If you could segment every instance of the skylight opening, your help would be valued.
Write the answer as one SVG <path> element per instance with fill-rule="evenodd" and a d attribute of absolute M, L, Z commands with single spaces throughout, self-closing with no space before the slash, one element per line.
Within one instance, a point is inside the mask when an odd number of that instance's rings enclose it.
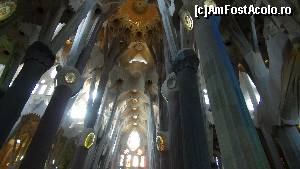
<path fill-rule="evenodd" d="M 141 63 L 148 64 L 148 63 L 144 58 L 142 55 L 139 54 L 137 55 L 132 59 L 128 62 L 131 63 L 138 62 Z"/>

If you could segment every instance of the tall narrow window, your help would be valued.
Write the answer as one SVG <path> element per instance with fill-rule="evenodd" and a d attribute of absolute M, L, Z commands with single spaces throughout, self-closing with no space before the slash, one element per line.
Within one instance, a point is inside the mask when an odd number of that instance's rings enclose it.
<path fill-rule="evenodd" d="M 50 74 L 50 76 L 53 80 L 56 76 L 57 72 L 56 68 L 53 68 Z"/>
<path fill-rule="evenodd" d="M 137 156 L 133 156 L 133 160 L 132 165 L 134 167 L 139 167 L 139 157 Z"/>
<path fill-rule="evenodd" d="M 131 167 L 131 155 L 127 155 L 126 163 L 126 167 Z"/>
<path fill-rule="evenodd" d="M 0 77 L 1 77 L 3 72 L 5 68 L 5 65 L 4 64 L 0 64 Z"/>
<path fill-rule="evenodd" d="M 39 84 L 36 84 L 32 92 L 31 93 L 31 94 L 35 94 L 35 93 L 37 90 L 39 86 Z"/>
<path fill-rule="evenodd" d="M 48 96 L 53 94 L 55 88 L 54 85 L 50 85 L 52 86 L 48 89 L 47 94 Z"/>
<path fill-rule="evenodd" d="M 18 75 L 22 69 L 23 68 L 23 64 L 20 64 L 22 65 L 18 65 L 20 66 L 18 67 L 16 72 L 10 84 L 9 83 L 9 88 L 11 86 Z"/>
<path fill-rule="evenodd" d="M 124 155 L 119 156 L 121 157 L 120 160 L 120 166 L 124 166 Z"/>
<path fill-rule="evenodd" d="M 41 95 L 45 93 L 47 86 L 48 85 L 42 85 L 42 86 L 39 91 L 39 95 L 40 93 Z"/>
<path fill-rule="evenodd" d="M 140 167 L 143 167 L 141 168 L 145 167 L 145 157 L 143 156 L 141 156 Z"/>
<path fill-rule="evenodd" d="M 126 169 L 145 168 L 145 155 L 144 157 L 145 151 L 145 147 L 143 146 L 141 146 L 141 138 L 139 133 L 135 130 L 134 130 L 130 132 L 130 133 L 127 140 L 127 146 L 122 149 L 118 163 L 120 168 L 121 168 L 125 167 Z"/>

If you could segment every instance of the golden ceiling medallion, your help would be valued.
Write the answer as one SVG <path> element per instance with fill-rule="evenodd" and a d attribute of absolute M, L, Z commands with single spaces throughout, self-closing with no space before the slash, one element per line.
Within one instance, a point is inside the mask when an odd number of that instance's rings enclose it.
<path fill-rule="evenodd" d="M 95 135 L 93 132 L 91 132 L 85 137 L 84 142 L 84 147 L 88 149 L 94 144 L 96 136 Z"/>
<path fill-rule="evenodd" d="M 6 2 L 0 2 L 0 22 L 6 20 L 8 18 L 15 12 L 17 4 L 16 6 L 16 2 L 12 1 L 8 1 Z"/>
<path fill-rule="evenodd" d="M 157 135 L 156 139 L 156 143 L 157 149 L 159 152 L 163 152 L 166 151 L 166 145 L 164 137 L 161 135 Z"/>
<path fill-rule="evenodd" d="M 74 72 L 69 72 L 65 74 L 65 81 L 69 84 L 71 84 L 75 82 L 76 80 L 76 76 Z"/>
<path fill-rule="evenodd" d="M 212 6 L 216 7 L 216 2 L 215 4 L 214 0 L 205 0 L 204 3 L 204 5 L 208 6 Z"/>
<path fill-rule="evenodd" d="M 154 41 L 158 41 L 162 30 L 160 21 L 159 12 L 155 3 L 151 3 L 144 0 L 125 0 L 119 8 L 117 12 L 110 17 L 108 21 L 108 29 L 110 29 L 113 35 L 119 36 L 125 41 L 129 43 L 133 42 Z"/>
<path fill-rule="evenodd" d="M 187 10 L 182 10 L 181 13 L 181 20 L 186 30 L 187 29 L 189 31 L 191 31 L 193 28 L 193 19 L 189 11 Z"/>

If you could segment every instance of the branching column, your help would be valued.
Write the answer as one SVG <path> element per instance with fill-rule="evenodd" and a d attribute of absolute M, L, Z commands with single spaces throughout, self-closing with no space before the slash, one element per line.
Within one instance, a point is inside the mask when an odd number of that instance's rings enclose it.
<path fill-rule="evenodd" d="M 62 47 L 68 37 L 69 38 L 71 34 L 75 32 L 82 19 L 85 17 L 87 13 L 96 2 L 93 0 L 86 0 L 83 4 L 78 10 L 75 16 L 71 20 L 51 42 L 52 37 L 60 19 L 63 12 L 63 8 L 60 8 L 55 15 L 55 17 L 50 16 L 51 20 L 47 21 L 53 25 L 45 24 L 42 29 L 40 33 L 39 41 L 32 44 L 28 49 L 26 53 L 25 59 L 26 61 L 23 68 L 14 82 L 11 88 L 8 89 L 5 95 L 1 98 L 0 103 L 0 132 L 2 133 L 0 139 L 0 147 L 3 144 L 14 124 L 19 117 L 22 109 L 29 98 L 32 90 L 40 78 L 53 64 L 55 59 L 55 55 L 58 50 Z M 6 106 L 8 105 L 15 105 L 13 106 Z"/>
<path fill-rule="evenodd" d="M 256 52 L 253 50 L 251 45 L 245 36 L 234 18 L 232 17 L 229 25 L 230 25 L 228 30 L 230 35 L 234 38 L 234 42 L 239 49 L 242 55 L 250 69 L 253 80 L 256 86 L 258 91 L 262 97 L 261 101 L 263 102 L 264 111 L 256 115 L 262 116 L 263 113 L 268 119 L 269 120 L 261 122 L 264 126 L 260 126 L 260 127 L 264 127 L 270 129 L 271 126 L 278 122 L 278 119 L 276 115 L 276 110 L 273 105 L 274 103 L 274 95 L 271 91 L 269 87 L 269 71 L 266 67 L 263 60 L 261 55 L 260 52 Z M 257 122 L 260 123 L 260 121 Z"/>
<path fill-rule="evenodd" d="M 300 135 L 298 129 L 295 127 L 297 126 L 282 126 L 278 128 L 276 137 L 281 148 L 282 148 L 283 152 L 284 155 L 290 168 L 293 169 L 299 168 L 300 164 Z"/>
<path fill-rule="evenodd" d="M 89 147 L 85 147 L 84 145 L 84 141 L 89 133 L 93 131 L 94 130 L 90 130 L 90 127 L 87 127 L 87 123 L 85 122 L 84 124 L 86 128 L 85 129 L 81 134 L 82 135 L 80 139 L 79 144 L 75 152 L 75 153 L 72 164 L 72 169 L 83 169 L 85 159 L 88 153 L 89 149 Z M 93 92 L 95 88 L 96 78 L 96 72 L 93 72 L 91 79 L 90 87 L 89 92 L 89 98 L 87 102 L 87 111 L 86 116 L 89 116 L 90 114 L 89 110 L 88 108 L 92 106 L 93 100 Z"/>
<path fill-rule="evenodd" d="M 95 124 L 97 119 L 97 115 L 102 102 L 102 100 L 107 83 L 109 79 L 109 74 L 110 72 L 113 68 L 119 55 L 122 53 L 120 42 L 118 38 L 114 38 L 109 46 L 111 46 L 106 50 L 108 50 L 104 57 L 104 62 L 100 75 L 101 76 L 100 79 L 97 89 L 96 97 L 93 104 L 92 109 L 90 113 L 85 121 L 87 122 L 86 126 L 92 128 L 93 128 Z M 107 41 L 104 43 L 107 43 L 106 45 L 108 45 L 108 42 Z"/>
<path fill-rule="evenodd" d="M 107 124 L 102 135 L 103 136 L 96 136 L 98 137 L 97 140 L 99 139 L 99 141 L 97 141 L 99 144 L 94 145 L 96 149 L 96 151 L 92 159 L 88 159 L 91 160 L 92 160 L 92 162 L 90 166 L 91 167 L 94 169 L 95 168 L 97 168 L 98 164 L 98 163 L 100 160 L 101 155 L 103 152 L 104 145 L 108 143 L 108 141 L 109 135 L 108 135 L 112 128 L 113 120 L 118 118 L 115 117 L 119 115 L 116 114 L 118 103 L 118 99 L 119 93 L 116 93 L 115 96 L 111 113 L 109 118 L 107 122 Z"/>
<path fill-rule="evenodd" d="M 149 169 L 158 169 L 160 166 L 160 161 L 158 157 L 156 145 L 156 126 L 154 117 L 153 102 L 153 98 L 150 93 L 149 95 L 148 93 L 149 99 L 149 104 L 147 116 L 147 124 L 148 136 L 147 134 L 148 140 L 148 149 Z"/>
<path fill-rule="evenodd" d="M 67 103 L 70 97 L 76 94 L 82 87 L 83 81 L 79 72 L 75 68 L 65 66 L 62 70 L 60 70 L 57 76 L 57 80 L 58 86 L 57 86 L 41 120 L 37 130 L 25 155 L 20 168 L 23 169 L 39 169 L 43 168 L 47 159 L 49 153 L 51 149 L 51 146 L 57 131 L 60 123 Z"/>
<path fill-rule="evenodd" d="M 36 42 L 29 47 L 26 53 L 24 65 L 21 71 L 15 80 L 12 86 L 6 91 L 5 95 L 1 98 L 0 103 L 0 130 L 1 134 L 0 139 L 0 147 L 4 143 L 15 123 L 18 119 L 23 108 L 25 104 L 29 98 L 34 87 L 39 80 L 42 75 L 53 65 L 55 58 L 54 54 L 50 50 L 47 46 L 40 42 Z"/>
<path fill-rule="evenodd" d="M 58 85 L 55 89 L 54 93 L 48 106 L 41 120 L 40 124 L 34 137 L 25 156 L 21 166 L 22 169 L 38 169 L 43 167 L 49 153 L 51 149 L 52 142 L 59 127 L 65 109 L 69 99 L 77 93 L 81 89 L 83 82 L 81 75 L 95 43 L 97 33 L 102 24 L 104 19 L 100 19 L 99 15 L 95 23 L 96 26 L 92 30 L 92 35 L 88 41 L 87 46 L 82 50 L 80 54 L 80 58 L 76 63 L 76 68 L 69 66 L 65 66 L 57 71 L 59 72 L 57 78 Z"/>
<path fill-rule="evenodd" d="M 98 87 L 95 101 L 93 103 L 93 92 L 95 87 L 95 83 L 96 77 L 93 77 L 93 81 L 91 85 L 88 103 L 87 107 L 87 111 L 84 124 L 85 130 L 86 131 L 82 133 L 82 138 L 80 139 L 84 139 L 85 135 L 88 134 L 87 132 L 93 131 L 97 119 L 98 111 L 100 107 L 105 89 L 108 79 L 109 70 L 105 71 L 107 69 L 102 69 L 105 70 L 101 72 L 101 76 Z M 79 146 L 76 150 L 75 156 L 73 160 L 72 167 L 72 169 L 82 169 L 84 166 L 84 162 L 88 153 L 89 149 L 83 145 L 79 145 Z M 95 42 L 96 42 L 97 35 L 105 19 L 111 12 L 109 12 L 99 17 L 94 29 L 94 32 L 92 32 L 87 48 L 83 48 L 83 52 L 88 53 L 90 54 Z M 88 58 L 86 57 L 79 57 L 79 59 L 77 62 L 76 67 L 83 71 L 85 64 L 82 64 L 87 62 Z M 75 62 L 73 60 L 72 58 L 71 62 Z"/>
<path fill-rule="evenodd" d="M 196 42 L 200 55 L 203 73 L 205 79 L 215 124 L 221 151 L 223 164 L 225 169 L 266 169 L 270 168 L 267 159 L 260 142 L 244 100 L 238 83 L 224 46 L 218 27 L 219 18 L 215 16 L 211 16 L 209 19 L 201 18 L 197 20 L 195 24 Z"/>
<path fill-rule="evenodd" d="M 111 47 L 108 47 L 108 41 L 105 42 L 107 47 L 105 50 L 107 50 L 107 53 L 105 53 L 104 58 L 104 64 L 101 71 L 101 75 L 99 83 L 97 88 L 97 92 L 96 97 L 92 106 L 91 110 L 88 110 L 89 114 L 85 120 L 86 124 L 86 126 L 93 129 L 96 122 L 98 113 L 100 108 L 107 83 L 109 79 L 109 74 L 110 72 L 113 68 L 119 55 L 121 54 L 123 50 L 121 48 L 120 42 L 118 38 L 114 38 L 109 46 Z M 95 159 L 96 157 L 97 152 L 93 151 L 88 163 L 87 166 L 93 166 L 94 161 L 91 161 L 91 159 Z M 96 148 L 97 149 L 98 148 L 94 147 L 94 149 Z"/>
<path fill-rule="evenodd" d="M 105 157 L 105 159 L 102 164 L 104 165 L 100 167 L 100 169 L 104 169 L 109 168 L 109 167 L 113 161 L 111 160 L 115 159 L 113 157 L 115 149 L 114 146 L 118 143 L 120 138 L 120 134 L 121 128 L 118 128 L 118 127 L 120 124 L 120 119 L 118 118 L 117 120 L 113 131 L 110 132 L 112 132 L 112 136 L 110 140 L 111 141 L 107 143 L 108 145 L 107 153 L 108 153 Z M 114 149 L 114 150 L 113 152 L 113 147 Z"/>
<path fill-rule="evenodd" d="M 280 126 L 275 129 L 272 134 L 274 134 L 283 152 L 289 166 L 293 168 L 299 164 L 299 160 L 294 161 L 299 158 L 300 149 L 298 144 L 300 135 L 295 126 L 299 123 L 299 85 L 292 85 L 298 82 L 299 84 L 299 46 L 297 49 L 299 42 L 295 41 L 289 41 L 288 34 L 282 32 L 271 20 L 265 19 L 265 28 L 264 32 L 269 57 L 270 83 L 270 87 L 272 91 L 274 91 L 275 98 L 273 104 L 274 107 L 278 107 L 276 114 L 280 120 Z M 264 120 L 267 121 L 268 120 L 268 116 L 265 116 Z M 292 51 L 286 52 L 288 48 Z"/>

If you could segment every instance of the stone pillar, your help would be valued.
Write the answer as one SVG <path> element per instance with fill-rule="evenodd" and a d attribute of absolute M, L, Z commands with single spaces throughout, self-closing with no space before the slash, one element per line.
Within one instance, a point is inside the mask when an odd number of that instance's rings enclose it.
<path fill-rule="evenodd" d="M 93 0 L 85 0 L 80 7 L 76 12 L 75 14 L 70 20 L 62 29 L 53 39 L 50 44 L 50 49 L 51 47 L 52 51 L 58 51 L 63 45 L 67 39 L 68 38 L 75 32 L 81 22 L 87 15 L 90 10 L 94 7 L 97 2 Z"/>
<path fill-rule="evenodd" d="M 99 83 L 97 89 L 97 94 L 93 104 L 92 110 L 90 112 L 89 118 L 90 118 L 88 122 L 87 121 L 87 126 L 93 128 L 95 123 L 96 123 L 97 118 L 99 109 L 101 105 L 103 96 L 105 91 L 106 86 L 109 79 L 109 71 L 103 70 L 101 72 Z"/>
<path fill-rule="evenodd" d="M 234 17 L 231 17 L 228 32 L 233 38 L 235 44 L 241 53 L 243 58 L 244 58 L 248 65 L 252 75 L 252 79 L 256 86 L 258 91 L 260 94 L 262 99 L 261 99 L 267 112 L 268 112 L 268 117 L 269 119 L 271 115 L 272 120 L 268 120 L 274 124 L 276 120 L 274 113 L 276 111 L 272 105 L 273 100 L 274 101 L 272 93 L 268 86 L 269 71 L 266 67 L 261 55 L 260 52 L 256 52 L 252 49 L 253 47 L 252 46 L 244 35 L 237 22 Z M 270 124 L 266 125 L 266 121 L 264 125 L 269 127 L 273 124 Z M 273 113 L 273 115 L 270 114 Z"/>
<path fill-rule="evenodd" d="M 174 36 L 175 34 L 175 30 L 172 29 L 172 25 L 168 9 L 164 0 L 158 0 L 158 6 L 160 13 L 163 26 L 166 38 L 170 53 L 172 59 L 174 59 L 176 56 L 176 52 L 178 51 L 178 47 L 176 43 L 176 37 Z"/>
<path fill-rule="evenodd" d="M 169 115 L 167 107 L 167 104 L 163 97 L 161 93 L 161 88 L 166 75 L 165 60 L 169 55 L 169 51 L 167 47 L 166 39 L 164 37 L 163 43 L 165 47 L 157 46 L 156 47 L 156 52 L 153 51 L 152 53 L 156 53 L 155 57 L 156 59 L 156 71 L 159 76 L 158 77 L 157 85 L 158 87 L 158 92 L 157 96 L 158 98 L 159 114 L 158 129 L 157 131 L 162 134 L 167 135 L 169 129 L 168 128 L 169 119 L 168 117 Z M 169 153 L 168 151 L 164 151 L 160 152 L 155 148 L 154 152 L 157 159 L 156 161 L 159 161 L 159 168 L 157 166 L 156 169 L 167 169 L 169 168 Z M 155 143 L 156 135 L 156 130 L 153 134 L 154 141 Z M 152 115 L 150 115 L 154 117 L 153 110 L 153 102 L 151 108 Z M 156 127 L 155 124 L 153 117 L 152 119 L 154 127 Z M 163 56 L 166 55 L 166 57 Z"/>
<path fill-rule="evenodd" d="M 47 46 L 40 42 L 34 42 L 28 49 L 25 56 L 24 66 L 12 85 L 6 92 L 4 96 L 0 99 L 0 130 L 1 134 L 0 139 L 0 147 L 4 143 L 15 123 L 19 117 L 22 110 L 25 104 L 29 98 L 32 91 L 42 75 L 53 65 L 55 58 L 53 54 Z"/>
<path fill-rule="evenodd" d="M 107 83 L 109 79 L 109 74 L 115 65 L 117 59 L 120 53 L 122 53 L 119 39 L 115 38 L 114 38 L 111 43 L 107 53 L 105 54 L 104 59 L 104 63 L 101 71 L 101 75 L 98 86 L 97 87 L 97 92 L 96 97 L 94 101 L 92 109 L 90 113 L 91 113 L 89 118 L 90 118 L 89 122 L 92 127 L 94 127 L 95 124 L 97 119 L 98 112 L 102 102 L 102 100 Z"/>
<path fill-rule="evenodd" d="M 237 80 L 225 49 L 218 27 L 219 18 L 215 16 L 212 16 L 208 19 L 201 18 L 195 21 L 195 32 L 197 47 L 199 51 L 204 76 L 214 120 L 221 151 L 223 164 L 224 168 L 229 169 L 270 169 L 266 156 L 259 139 L 244 100 Z"/>
<path fill-rule="evenodd" d="M 107 148 L 108 153 L 105 158 L 103 167 L 104 165 L 103 169 L 109 168 L 110 163 L 114 161 L 111 160 L 115 159 L 112 157 L 114 156 L 114 152 L 111 150 L 115 147 L 113 147 L 116 142 L 116 145 L 118 141 L 120 136 L 119 133 L 120 135 L 120 130 L 117 129 L 116 125 L 121 125 L 118 123 L 119 121 L 118 119 L 117 122 L 116 122 L 114 131 L 110 131 L 113 132 L 111 141 L 107 144 L 109 144 L 108 149 Z M 100 169 L 102 169 L 101 167 Z"/>
<path fill-rule="evenodd" d="M 156 142 L 156 125 L 154 120 L 153 103 L 153 99 L 151 95 L 152 94 L 148 94 L 149 98 L 148 113 L 147 124 L 147 128 L 148 136 L 147 134 L 148 140 L 148 153 L 149 165 L 149 169 L 158 169 L 160 162 L 160 160 L 157 155 Z"/>
<path fill-rule="evenodd" d="M 42 26 L 41 30 L 39 34 L 39 40 L 46 44 L 49 44 L 51 41 L 54 35 L 54 33 L 58 25 L 65 10 L 67 6 L 66 5 L 64 1 L 55 1 L 57 2 L 53 2 L 48 8 L 48 10 L 43 22 L 44 22 Z"/>
<path fill-rule="evenodd" d="M 89 11 L 86 18 L 82 20 L 81 24 L 78 27 L 76 34 L 74 38 L 74 41 L 69 54 L 71 57 L 68 58 L 68 65 L 73 66 L 77 63 L 77 61 L 80 57 L 80 53 L 84 48 L 87 42 L 87 40 L 92 39 L 96 39 L 97 36 L 96 36 L 99 30 L 102 25 L 103 21 L 99 23 L 99 16 L 97 12 L 95 12 L 95 9 L 93 9 Z M 91 34 L 92 34 L 90 38 L 87 36 L 94 23 L 96 24 L 97 28 L 92 29 Z M 95 45 L 91 44 L 90 43 L 90 47 L 92 47 Z M 96 40 L 93 40 L 94 44 Z M 95 19 L 95 23 L 94 21 Z"/>
<path fill-rule="evenodd" d="M 96 74 L 94 71 L 93 73 L 90 86 L 89 94 L 89 98 L 87 104 L 87 111 L 84 124 L 85 130 L 87 132 L 83 132 L 82 135 L 81 139 L 77 148 L 75 152 L 75 155 L 73 159 L 72 166 L 71 168 L 74 169 L 80 169 L 84 168 L 84 162 L 88 153 L 90 147 L 86 147 L 82 144 L 84 141 L 84 140 L 88 133 L 87 131 L 92 132 L 93 130 L 93 129 L 90 123 L 89 125 L 90 118 L 89 120 L 90 115 L 90 111 L 93 103 L 93 92 L 95 88 L 96 78 Z"/>
<path fill-rule="evenodd" d="M 44 167 L 46 161 L 51 148 L 52 143 L 54 139 L 60 123 L 65 109 L 65 107 L 68 102 L 69 98 L 76 94 L 81 88 L 83 83 L 79 72 L 75 69 L 71 67 L 66 66 L 60 70 L 57 76 L 57 82 L 58 84 L 55 90 L 47 108 L 44 114 L 41 119 L 40 123 L 36 132 L 33 138 L 26 154 L 25 155 L 20 168 L 23 169 L 40 169 Z"/>
<path fill-rule="evenodd" d="M 97 137 L 95 145 L 91 147 L 87 156 L 86 159 L 84 167 L 87 168 L 89 168 L 94 160 L 95 156 L 96 153 L 98 149 L 99 141 L 104 132 L 102 126 L 102 122 L 103 116 L 105 112 L 106 104 L 107 106 L 109 101 L 108 96 L 108 87 L 106 87 L 103 98 L 103 102 L 101 108 L 100 106 L 99 114 L 98 118 L 95 124 L 94 130 Z M 86 110 L 89 111 L 91 110 Z"/>
<path fill-rule="evenodd" d="M 299 168 L 300 164 L 300 134 L 296 126 L 282 126 L 278 128 L 276 138 L 279 144 L 283 151 L 283 153 L 290 168 L 293 169 Z"/>
<path fill-rule="evenodd" d="M 95 156 L 93 157 L 93 161 L 90 167 L 95 168 L 97 168 L 97 164 L 100 159 L 101 155 L 103 152 L 103 148 L 106 143 L 107 145 L 109 131 L 111 130 L 112 126 L 113 119 L 117 116 L 119 116 L 116 114 L 118 102 L 117 98 L 118 100 L 119 93 L 117 93 L 114 99 L 114 101 L 110 117 L 109 118 L 106 126 L 102 135 L 102 137 L 100 136 L 96 136 L 98 137 L 97 140 L 100 139 L 100 141 L 96 141 L 100 143 L 95 145 L 96 147 L 97 145 Z"/>
<path fill-rule="evenodd" d="M 111 160 L 112 162 L 112 167 L 111 167 L 112 169 L 116 168 L 116 164 L 118 163 L 119 164 L 118 158 L 119 159 L 117 156 L 119 153 L 119 149 L 118 149 L 120 142 L 121 138 L 121 134 L 123 133 L 121 133 L 123 125 L 121 124 L 122 120 L 119 119 L 117 124 L 116 126 L 118 129 L 118 131 L 115 142 L 115 146 L 113 152 Z"/>
<path fill-rule="evenodd" d="M 176 75 L 173 73 L 169 75 L 168 76 L 166 80 L 163 84 L 162 90 L 162 94 L 168 96 L 165 96 L 167 100 L 169 117 L 169 127 L 168 146 L 167 144 L 169 155 L 169 165 L 170 169 L 183 169 L 183 156 L 182 131 L 180 111 L 179 94 L 178 86 L 174 87 L 174 83 L 176 80 Z"/>
<path fill-rule="evenodd" d="M 174 81 L 175 85 L 178 85 L 179 93 L 179 103 L 181 112 L 180 113 L 183 132 L 182 142 L 183 146 L 184 169 L 210 169 L 210 159 L 208 150 L 208 146 L 205 125 L 204 127 L 205 121 L 202 108 L 201 108 L 199 92 L 197 81 L 197 71 L 199 63 L 198 57 L 195 52 L 191 49 L 185 49 L 178 52 L 177 56 L 173 64 L 173 68 L 176 74 L 176 81 Z"/>

